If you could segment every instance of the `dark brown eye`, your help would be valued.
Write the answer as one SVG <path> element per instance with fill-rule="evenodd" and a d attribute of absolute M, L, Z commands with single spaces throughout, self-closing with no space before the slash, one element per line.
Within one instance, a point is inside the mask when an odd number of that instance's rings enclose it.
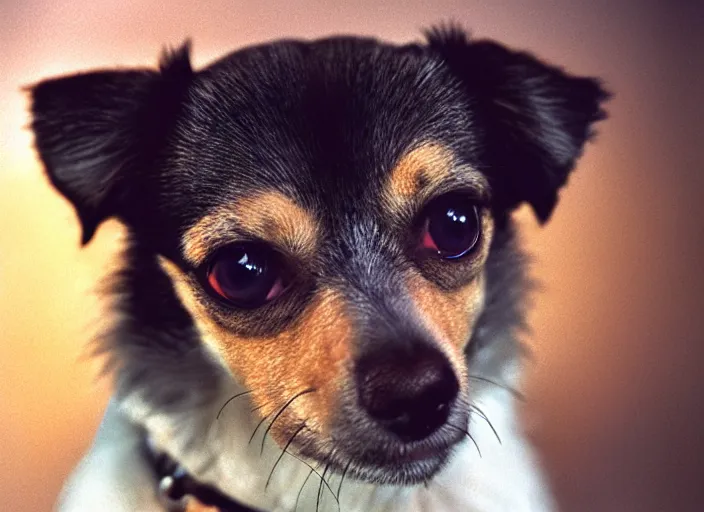
<path fill-rule="evenodd" d="M 275 252 L 262 244 L 250 243 L 243 243 L 230 245 L 219 250 L 211 259 L 207 268 L 206 275 L 207 284 L 213 292 L 222 299 L 236 307 L 247 308 L 256 308 L 277 297 L 285 291 L 286 285 L 283 276 L 283 268 L 281 260 Z"/>
<path fill-rule="evenodd" d="M 467 196 L 457 193 L 452 193 L 440 197 L 431 202 L 426 208 L 423 214 L 423 228 L 420 243 L 422 248 L 434 251 L 445 259 L 453 259 L 460 258 L 471 252 L 478 242 L 481 230 L 479 216 L 477 208 Z"/>

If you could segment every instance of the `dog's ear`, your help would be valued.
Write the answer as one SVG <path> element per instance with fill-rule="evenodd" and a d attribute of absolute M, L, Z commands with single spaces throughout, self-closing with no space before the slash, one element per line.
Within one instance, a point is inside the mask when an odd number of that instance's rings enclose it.
<path fill-rule="evenodd" d="M 52 184 L 73 204 L 82 225 L 82 243 L 86 244 L 92 237 L 99 224 L 109 217 L 123 215 L 128 202 L 127 189 L 138 174 L 144 171 L 161 146 L 176 118 L 193 73 L 190 63 L 190 44 L 188 40 L 174 52 L 165 51 L 160 62 L 159 70 L 137 69 L 99 71 L 46 80 L 30 87 L 32 125 L 37 150 Z"/>
<path fill-rule="evenodd" d="M 478 121 L 477 126 L 483 130 L 482 148 L 491 168 L 488 172 L 497 209 L 507 212 L 525 201 L 530 204 L 542 224 L 548 220 L 557 202 L 559 189 L 564 185 L 586 142 L 593 133 L 592 124 L 607 117 L 601 106 L 610 96 L 596 79 L 571 76 L 560 69 L 546 64 L 527 53 L 517 52 L 490 41 L 471 41 L 466 32 L 455 26 L 445 26 L 426 31 L 430 51 L 437 53 L 466 89 Z"/>

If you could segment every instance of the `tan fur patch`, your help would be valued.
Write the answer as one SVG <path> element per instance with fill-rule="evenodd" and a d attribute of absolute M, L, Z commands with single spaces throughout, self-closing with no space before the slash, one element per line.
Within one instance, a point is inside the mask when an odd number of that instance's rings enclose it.
<path fill-rule="evenodd" d="M 314 216 L 280 192 L 276 191 L 266 191 L 247 198 L 243 198 L 231 205 L 221 207 L 205 216 L 196 224 L 188 230 L 184 237 L 183 249 L 186 259 L 196 265 L 201 263 L 213 246 L 223 241 L 230 241 L 234 236 L 233 227 L 260 239 L 271 242 L 288 250 L 297 255 L 310 258 L 315 252 L 319 235 L 318 226 Z"/>
<path fill-rule="evenodd" d="M 282 445 L 288 436 L 305 421 L 308 428 L 323 436 L 327 434 L 330 421 L 352 357 L 352 324 L 346 313 L 343 300 L 336 291 L 329 289 L 320 290 L 303 315 L 286 331 L 268 338 L 247 339 L 236 336 L 213 321 L 196 298 L 179 268 L 162 257 L 159 264 L 171 276 L 180 299 L 192 316 L 203 338 L 242 384 L 252 392 L 252 401 L 260 410 L 261 415 L 274 414 L 299 392 L 313 387 L 316 391 L 296 399 L 274 425 L 270 434 Z"/>
<path fill-rule="evenodd" d="M 195 499 L 191 498 L 187 500 L 187 504 L 185 512 L 220 512 L 218 508 L 204 505 Z"/>
<path fill-rule="evenodd" d="M 427 141 L 416 145 L 401 157 L 391 171 L 389 177 L 384 194 L 384 199 L 387 206 L 394 214 L 410 203 L 422 204 L 435 189 L 441 184 L 452 177 L 453 171 L 457 171 L 455 158 L 453 152 L 447 147 L 436 141 Z M 458 174 L 463 182 L 470 181 L 475 188 L 485 189 L 486 185 L 478 173 L 460 172 L 468 170 L 465 166 Z"/>
<path fill-rule="evenodd" d="M 471 282 L 459 289 L 448 292 L 429 281 L 417 272 L 409 272 L 406 282 L 406 286 L 419 313 L 427 328 L 431 330 L 435 338 L 443 343 L 443 349 L 463 379 L 466 378 L 466 366 L 463 353 L 477 320 L 483 309 L 485 294 L 485 275 L 482 269 Z M 487 257 L 493 233 L 493 221 L 486 211 L 482 216 L 482 243 L 479 254 L 475 256 L 477 266 L 483 265 Z"/>
<path fill-rule="evenodd" d="M 423 322 L 433 335 L 435 339 L 440 341 L 443 352 L 448 356 L 456 370 L 461 381 L 465 381 L 467 372 L 463 352 L 477 318 L 481 312 L 484 299 L 484 275 L 480 274 L 467 285 L 456 291 L 446 292 L 414 272 L 407 280 L 407 285 L 410 291 L 411 296 Z"/>
<path fill-rule="evenodd" d="M 442 180 L 450 173 L 455 158 L 449 149 L 437 142 L 430 141 L 418 145 L 402 156 L 391 171 L 387 188 L 386 199 L 393 205 L 405 202 L 417 195 L 427 186 Z"/>

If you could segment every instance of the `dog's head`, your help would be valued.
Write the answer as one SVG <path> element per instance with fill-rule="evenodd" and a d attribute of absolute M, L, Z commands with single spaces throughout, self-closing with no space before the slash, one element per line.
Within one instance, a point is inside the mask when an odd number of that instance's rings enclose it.
<path fill-rule="evenodd" d="M 164 57 L 158 71 L 145 69 L 96 72 L 45 81 L 32 88 L 35 141 L 52 183 L 73 203 L 82 224 L 85 244 L 103 219 L 117 216 L 129 229 L 133 239 L 156 264 L 150 272 L 169 277 L 166 304 L 176 296 L 189 320 L 183 326 L 164 313 L 155 328 L 188 331 L 248 391 L 261 416 L 273 417 L 270 432 L 281 446 L 289 442 L 302 454 L 378 482 L 412 483 L 429 479 L 443 464 L 454 445 L 464 438 L 468 412 L 468 344 L 486 299 L 485 267 L 494 236 L 506 229 L 508 213 L 523 202 L 530 204 L 541 222 L 547 220 L 595 122 L 603 117 L 600 104 L 607 96 L 595 80 L 573 77 L 530 56 L 487 41 L 471 41 L 455 29 L 430 31 L 427 43 L 396 46 L 369 39 L 334 38 L 310 42 L 284 41 L 240 50 L 196 73 L 190 66 L 187 46 Z"/>

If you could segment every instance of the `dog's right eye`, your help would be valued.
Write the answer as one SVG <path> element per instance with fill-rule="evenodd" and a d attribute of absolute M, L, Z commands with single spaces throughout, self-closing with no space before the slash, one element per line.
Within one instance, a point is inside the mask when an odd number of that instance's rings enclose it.
<path fill-rule="evenodd" d="M 209 261 L 205 276 L 206 286 L 221 299 L 235 307 L 245 308 L 249 309 L 258 307 L 274 299 L 283 293 L 287 286 L 280 259 L 275 252 L 262 244 L 252 243 L 242 243 L 227 246 L 217 251 Z"/>
<path fill-rule="evenodd" d="M 423 228 L 420 241 L 420 248 L 436 253 L 444 259 L 458 259 L 470 253 L 477 246 L 481 232 L 481 224 L 478 210 L 476 205 L 464 195 L 459 193 L 450 193 L 439 197 L 428 205 L 423 214 Z"/>

